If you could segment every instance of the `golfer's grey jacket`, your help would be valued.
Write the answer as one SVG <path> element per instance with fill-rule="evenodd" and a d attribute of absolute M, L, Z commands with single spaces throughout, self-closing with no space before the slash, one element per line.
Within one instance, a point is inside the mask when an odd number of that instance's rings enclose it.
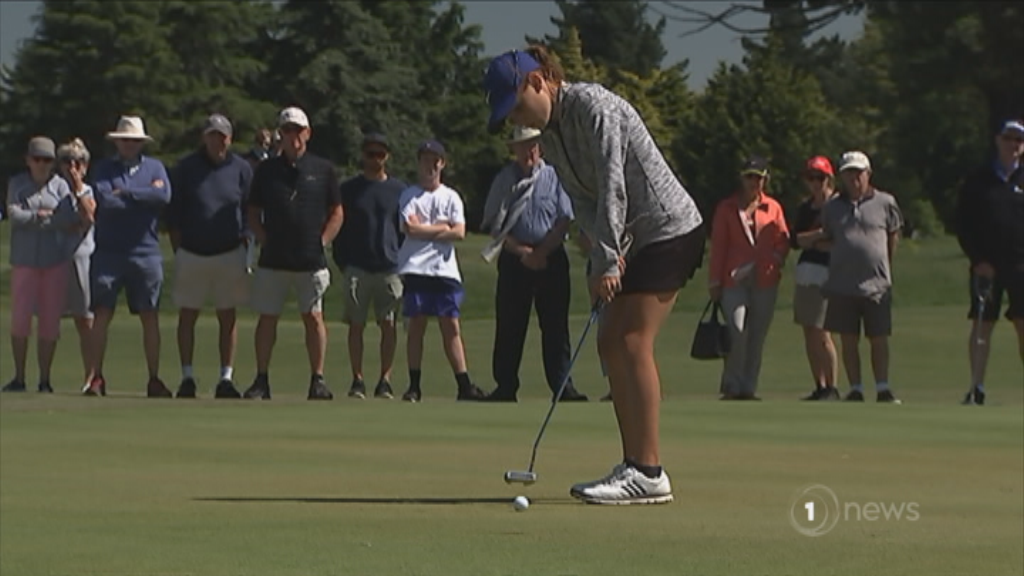
<path fill-rule="evenodd" d="M 688 233 L 702 225 L 702 218 L 694 201 L 672 172 L 635 108 L 625 100 L 600 85 L 587 83 L 564 83 L 559 92 L 559 97 L 541 140 L 546 160 L 555 167 L 563 186 L 572 200 L 577 222 L 594 244 L 592 275 L 618 275 L 618 259 L 620 255 L 628 256 L 647 245 Z M 626 236 L 632 236 L 632 244 L 627 244 Z"/>

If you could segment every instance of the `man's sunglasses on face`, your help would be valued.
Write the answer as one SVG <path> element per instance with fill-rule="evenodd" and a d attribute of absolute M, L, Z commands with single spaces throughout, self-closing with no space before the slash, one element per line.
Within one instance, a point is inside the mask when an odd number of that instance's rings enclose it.
<path fill-rule="evenodd" d="M 35 157 L 31 157 L 31 162 L 39 164 L 49 164 L 53 162 L 53 158 L 43 157 L 39 157 L 33 156 Z"/>
<path fill-rule="evenodd" d="M 363 153 L 366 157 L 380 160 L 387 156 L 387 152 L 382 150 L 368 149 L 370 150 L 364 150 Z"/>

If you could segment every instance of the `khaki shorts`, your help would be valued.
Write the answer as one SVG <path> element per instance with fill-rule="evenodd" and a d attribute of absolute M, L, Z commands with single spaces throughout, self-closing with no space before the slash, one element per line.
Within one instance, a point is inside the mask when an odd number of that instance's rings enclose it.
<path fill-rule="evenodd" d="M 823 294 L 820 287 L 811 285 L 797 285 L 794 292 L 793 311 L 795 323 L 803 327 L 824 328 L 828 306 L 828 300 Z"/>
<path fill-rule="evenodd" d="M 245 248 L 241 246 L 232 251 L 212 256 L 202 256 L 179 248 L 175 254 L 175 273 L 172 297 L 176 307 L 197 310 L 202 309 L 208 300 L 212 300 L 215 309 L 220 310 L 232 309 L 245 305 L 249 299 L 249 276 L 247 272 Z"/>
<path fill-rule="evenodd" d="M 864 327 L 864 335 L 868 338 L 872 338 L 891 335 L 891 292 L 888 292 L 878 300 L 865 297 L 838 295 L 830 295 L 828 299 L 828 307 L 826 315 L 825 329 L 830 332 L 845 335 L 861 335 L 861 321 Z"/>
<path fill-rule="evenodd" d="M 293 288 L 296 292 L 298 308 L 301 314 L 317 313 L 322 312 L 323 297 L 330 284 L 330 271 L 326 268 L 310 272 L 299 272 L 261 268 L 257 268 L 254 277 L 252 300 L 252 308 L 261 315 L 280 316 L 283 310 L 284 303 Z"/>
<path fill-rule="evenodd" d="M 349 265 L 344 272 L 346 295 L 343 317 L 344 323 L 366 325 L 372 303 L 377 324 L 385 322 L 394 322 L 399 309 L 403 292 L 403 282 L 397 273 L 372 273 Z"/>

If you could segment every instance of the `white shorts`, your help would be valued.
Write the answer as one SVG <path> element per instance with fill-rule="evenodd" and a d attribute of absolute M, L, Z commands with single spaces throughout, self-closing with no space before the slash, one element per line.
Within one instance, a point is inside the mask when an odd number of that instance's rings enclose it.
<path fill-rule="evenodd" d="M 291 288 L 295 290 L 300 314 L 321 313 L 323 297 L 330 285 L 330 270 L 325 268 L 312 272 L 298 272 L 260 268 L 256 268 L 254 282 L 252 300 L 252 308 L 261 315 L 280 316 Z"/>
<path fill-rule="evenodd" d="M 223 254 L 212 256 L 201 256 L 179 248 L 175 254 L 175 273 L 173 293 L 173 300 L 178 308 L 201 310 L 209 299 L 211 299 L 216 310 L 232 309 L 245 305 L 249 298 L 249 276 L 246 270 L 246 255 L 244 246 Z"/>

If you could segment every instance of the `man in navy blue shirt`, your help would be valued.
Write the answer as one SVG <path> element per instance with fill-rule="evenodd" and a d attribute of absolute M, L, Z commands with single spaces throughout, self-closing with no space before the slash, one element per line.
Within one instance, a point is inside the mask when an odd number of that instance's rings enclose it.
<path fill-rule="evenodd" d="M 408 184 L 387 174 L 386 163 L 391 153 L 386 137 L 378 132 L 365 135 L 362 147 L 363 173 L 341 184 L 342 203 L 346 221 L 332 246 L 333 259 L 344 275 L 345 299 L 344 321 L 349 325 L 348 344 L 353 379 L 349 393 L 350 397 L 362 399 L 366 396 L 363 368 L 364 332 L 371 305 L 381 333 L 380 350 L 380 374 L 374 392 L 374 397 L 389 399 L 394 397 L 390 382 L 397 342 L 396 317 L 403 291 L 402 281 L 397 272 L 397 255 L 402 236 L 399 226 L 399 197 Z"/>
<path fill-rule="evenodd" d="M 215 392 L 215 398 L 241 398 L 232 380 L 237 337 L 236 326 L 236 308 L 248 302 L 248 276 L 246 268 L 246 250 L 245 205 L 252 178 L 252 169 L 244 159 L 230 151 L 233 130 L 230 121 L 218 113 L 207 118 L 203 128 L 203 148 L 181 159 L 170 173 L 174 193 L 167 214 L 167 222 L 176 263 L 173 298 L 179 309 L 177 339 L 183 377 L 176 395 L 180 398 L 195 398 L 197 388 L 192 365 L 196 322 L 205 303 L 212 298 L 219 325 L 219 346 L 221 369 Z"/>
<path fill-rule="evenodd" d="M 515 402 L 520 384 L 518 374 L 532 307 L 536 308 L 542 336 L 542 355 L 547 382 L 553 394 L 557 393 L 569 368 L 571 349 L 568 326 L 568 311 L 570 300 L 569 262 L 563 243 L 573 216 L 571 201 L 559 182 L 555 169 L 542 161 L 539 140 L 541 131 L 517 126 L 508 144 L 516 157 L 494 179 L 486 202 L 482 228 L 499 238 L 505 234 L 502 250 L 498 258 L 498 277 L 496 297 L 496 331 L 492 358 L 493 376 L 498 386 L 485 400 L 490 401 Z M 577 392 L 570 381 L 561 397 L 561 401 L 586 401 L 588 397 Z"/>

